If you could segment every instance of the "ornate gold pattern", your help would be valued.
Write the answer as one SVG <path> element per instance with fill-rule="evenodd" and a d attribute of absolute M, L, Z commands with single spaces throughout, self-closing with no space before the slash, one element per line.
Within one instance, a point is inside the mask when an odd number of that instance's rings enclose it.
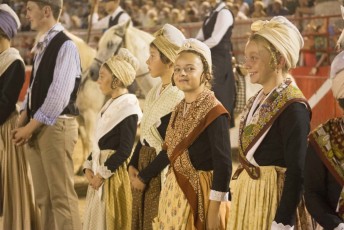
<path fill-rule="evenodd" d="M 176 108 L 171 117 L 170 123 L 167 130 L 166 135 L 165 141 L 167 146 L 167 153 L 170 159 L 176 157 L 172 155 L 173 151 L 178 144 L 184 139 L 198 126 L 200 122 L 208 113 L 214 107 L 219 104 L 213 93 L 209 90 L 205 89 L 196 100 L 192 103 L 190 107 L 183 117 L 183 110 L 186 102 L 183 99 L 181 102 Z M 186 149 L 181 155 L 177 157 L 172 166 L 175 171 L 185 177 L 188 181 L 197 195 L 197 200 L 198 216 L 203 223 L 205 220 L 205 213 L 202 194 L 201 192 L 199 175 L 198 175 L 197 171 L 193 166 L 189 157 L 189 153 Z"/>
<path fill-rule="evenodd" d="M 344 131 L 342 128 L 344 124 L 344 117 L 339 118 L 334 118 L 327 121 L 326 123 L 319 126 L 309 135 L 310 142 L 315 149 L 321 159 L 331 173 L 342 186 L 344 186 L 344 146 L 343 141 L 344 135 Z M 344 217 L 344 190 L 342 190 L 339 201 L 339 213 L 343 219 Z"/>
<path fill-rule="evenodd" d="M 239 135 L 240 139 L 239 144 L 239 153 L 241 158 L 249 167 L 248 169 L 253 176 L 259 177 L 259 175 L 255 169 L 256 168 L 247 161 L 245 157 L 249 149 L 258 136 L 262 135 L 266 129 L 271 124 L 273 120 L 280 111 L 286 104 L 292 100 L 304 101 L 306 103 L 305 98 L 300 89 L 295 86 L 291 84 L 291 80 L 286 78 L 286 81 L 281 84 L 274 90 L 257 110 L 253 116 L 251 121 L 247 125 L 246 122 L 248 115 L 252 108 L 253 104 L 260 92 L 259 92 L 249 100 L 246 107 L 244 108 L 240 122 L 239 131 Z"/>

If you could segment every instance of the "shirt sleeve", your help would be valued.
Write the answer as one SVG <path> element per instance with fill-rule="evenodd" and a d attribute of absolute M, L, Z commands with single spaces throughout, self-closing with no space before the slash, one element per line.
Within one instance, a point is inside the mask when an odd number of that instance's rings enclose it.
<path fill-rule="evenodd" d="M 121 14 L 118 21 L 118 24 L 121 24 L 127 22 L 129 20 L 131 20 L 131 17 L 125 12 Z"/>
<path fill-rule="evenodd" d="M 232 171 L 231 150 L 230 140 L 229 133 L 229 121 L 227 115 L 222 115 L 217 118 L 208 126 L 207 131 L 212 156 L 213 168 L 213 181 L 211 189 L 211 193 L 214 196 L 210 196 L 210 199 L 222 201 L 227 201 L 226 197 L 230 196 L 229 189 L 229 184 Z"/>
<path fill-rule="evenodd" d="M 308 111 L 304 104 L 300 103 L 292 103 L 282 113 L 278 119 L 278 125 L 282 138 L 284 157 L 286 165 L 285 181 L 279 205 L 276 212 L 275 221 L 277 223 L 281 223 L 284 225 L 288 225 L 293 226 L 295 222 L 296 212 L 297 207 L 300 201 L 303 184 L 304 166 L 307 148 L 307 139 L 310 129 L 310 116 Z"/>
<path fill-rule="evenodd" d="M 20 60 L 16 60 L 10 65 L 1 77 L 3 81 L 3 87 L 0 91 L 0 125 L 4 124 L 14 110 L 22 87 L 25 79 L 25 69 L 23 64 Z"/>
<path fill-rule="evenodd" d="M 139 174 L 138 175 L 144 183 L 148 183 L 151 179 L 157 176 L 165 167 L 169 165 L 169 159 L 165 150 L 162 150 L 157 156 L 145 169 L 141 170 Z"/>
<path fill-rule="evenodd" d="M 59 51 L 57 58 L 52 82 L 50 86 L 46 97 L 44 102 L 34 115 L 33 118 L 38 121 L 47 125 L 53 125 L 58 117 L 62 112 L 68 104 L 72 92 L 74 88 L 76 78 L 80 78 L 81 72 L 80 59 L 78 51 L 76 46 L 70 39 L 64 43 Z"/>
<path fill-rule="evenodd" d="M 115 154 L 112 155 L 105 161 L 104 166 L 105 168 L 113 173 L 128 159 L 131 153 L 134 144 L 137 128 L 137 123 L 138 119 L 137 115 L 131 115 L 126 118 L 121 122 L 119 123 L 120 133 L 120 137 L 119 145 L 117 149 Z M 110 176 L 105 175 L 101 175 L 105 178 L 107 178 Z"/>
<path fill-rule="evenodd" d="M 169 122 L 170 118 L 172 113 L 169 113 L 161 118 L 160 119 L 160 124 L 158 128 L 157 126 L 157 129 L 160 135 L 164 140 L 165 138 L 166 132 Z M 142 147 L 142 143 L 139 141 L 138 141 L 130 161 L 129 164 L 137 169 L 138 169 L 140 151 Z"/>
<path fill-rule="evenodd" d="M 212 48 L 219 44 L 219 43 L 225 34 L 229 27 L 233 25 L 234 21 L 233 17 L 230 11 L 226 9 L 222 9 L 224 10 L 220 10 L 217 16 L 216 22 L 211 37 L 204 41 L 205 44 L 210 48 Z"/>
<path fill-rule="evenodd" d="M 97 13 L 95 13 L 94 15 L 93 13 L 92 22 L 92 29 L 97 30 L 103 30 L 108 28 L 109 24 L 109 22 L 111 15 L 108 15 L 104 17 L 98 21 L 99 17 Z"/>
<path fill-rule="evenodd" d="M 138 169 L 139 153 L 142 147 L 142 145 L 140 141 L 138 141 L 136 145 L 130 161 L 129 164 L 129 166 L 133 166 L 134 168 Z"/>
<path fill-rule="evenodd" d="M 318 155 L 315 151 L 311 145 L 309 145 L 308 148 L 305 166 L 305 199 L 307 208 L 310 213 L 315 220 L 325 229 L 333 229 L 343 222 L 334 210 L 328 205 L 328 201 L 326 199 L 328 191 L 327 190 L 327 175 L 328 171 L 326 167 L 322 162 Z"/>
<path fill-rule="evenodd" d="M 198 40 L 203 41 L 204 41 L 204 35 L 202 27 L 198 32 L 195 38 Z"/>

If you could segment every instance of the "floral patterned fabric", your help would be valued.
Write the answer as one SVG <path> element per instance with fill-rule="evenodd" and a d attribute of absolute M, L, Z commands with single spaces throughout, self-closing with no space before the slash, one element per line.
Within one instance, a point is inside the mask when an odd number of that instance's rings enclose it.
<path fill-rule="evenodd" d="M 320 158 L 330 172 L 338 182 L 338 183 L 344 187 L 344 165 L 344 129 L 343 131 L 344 123 L 344 118 L 343 117 L 339 118 L 335 118 L 328 120 L 325 124 L 321 125 L 312 132 L 309 137 L 310 143 L 314 148 L 318 154 Z M 344 189 L 343 189 L 340 196 L 339 200 L 338 209 L 340 215 L 344 220 Z"/>
<path fill-rule="evenodd" d="M 248 103 L 242 114 L 239 130 L 239 159 L 241 164 L 247 171 L 251 177 L 255 179 L 259 178 L 259 168 L 251 164 L 246 158 L 247 153 L 261 136 L 270 128 L 274 121 L 285 108 L 290 104 L 294 102 L 302 102 L 309 107 L 307 102 L 299 88 L 292 84 L 290 79 L 288 79 L 276 88 L 269 95 L 259 107 L 252 117 L 250 121 L 247 121 L 248 116 L 256 99 L 260 92 L 251 98 Z"/>
<path fill-rule="evenodd" d="M 205 128 L 215 119 L 222 114 L 228 113 L 216 98 L 213 92 L 207 89 L 206 88 L 192 104 L 184 116 L 183 117 L 183 112 L 186 101 L 183 99 L 172 114 L 166 134 L 165 141 L 167 148 L 167 153 L 176 176 L 177 181 L 190 205 L 193 212 L 195 225 L 197 229 L 205 229 L 205 216 L 204 195 L 201 191 L 200 179 L 198 172 L 192 165 L 187 149 Z M 210 194 L 204 194 L 207 196 Z"/>

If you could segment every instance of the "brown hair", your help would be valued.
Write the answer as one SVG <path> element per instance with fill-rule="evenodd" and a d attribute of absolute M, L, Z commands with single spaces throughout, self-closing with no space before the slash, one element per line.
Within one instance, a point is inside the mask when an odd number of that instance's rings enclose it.
<path fill-rule="evenodd" d="M 158 50 L 161 61 L 163 64 L 169 64 L 173 62 L 163 54 L 156 45 L 152 42 L 151 44 L 150 42 L 150 47 L 153 47 L 157 49 Z"/>
<path fill-rule="evenodd" d="M 37 1 L 35 1 L 41 10 L 44 6 L 49 6 L 51 8 L 53 15 L 53 17 L 57 20 L 58 20 L 62 11 L 62 9 L 61 9 L 57 6 L 49 4 L 45 2 Z"/>

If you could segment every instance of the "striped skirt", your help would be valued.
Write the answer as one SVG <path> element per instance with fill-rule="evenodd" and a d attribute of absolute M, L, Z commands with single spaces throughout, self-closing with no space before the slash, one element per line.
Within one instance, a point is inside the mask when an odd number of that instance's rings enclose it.
<path fill-rule="evenodd" d="M 129 176 L 127 170 L 127 163 L 123 163 L 110 178 L 106 179 L 103 186 L 102 194 L 101 195 L 89 185 L 86 200 L 86 207 L 84 215 L 83 230 L 104 229 L 104 230 L 127 229 L 131 229 L 132 199 Z M 115 154 L 113 150 L 102 150 L 100 162 L 102 163 L 113 154 Z"/>
<path fill-rule="evenodd" d="M 160 173 L 159 175 L 151 179 L 143 192 L 132 190 L 133 199 L 132 220 L 132 230 L 152 230 L 152 225 L 153 219 L 157 216 L 158 210 L 159 199 L 161 188 L 161 178 Z M 156 153 L 155 148 L 146 146 L 142 146 L 140 151 L 139 156 L 138 170 L 140 171 L 148 166 L 156 157 Z"/>
<path fill-rule="evenodd" d="M 3 125 L 0 125 L 0 214 L 3 218 L 3 225 L 0 229 L 25 230 L 34 230 L 41 229 L 39 224 L 38 215 L 38 208 L 35 207 L 34 200 L 31 177 L 31 173 L 26 158 L 25 147 L 16 147 L 12 141 L 11 131 L 15 128 L 18 116 L 18 112 L 16 110 Z"/>

